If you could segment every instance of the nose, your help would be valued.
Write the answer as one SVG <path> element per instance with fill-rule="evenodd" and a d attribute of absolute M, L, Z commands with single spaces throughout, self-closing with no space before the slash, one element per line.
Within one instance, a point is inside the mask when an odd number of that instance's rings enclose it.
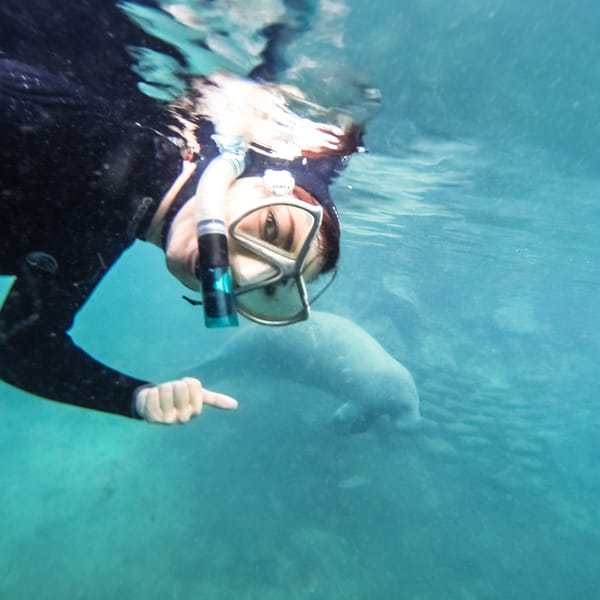
<path fill-rule="evenodd" d="M 258 258 L 248 256 L 237 252 L 232 258 L 230 255 L 230 261 L 235 283 L 239 286 L 243 286 L 262 282 L 275 275 L 277 271 L 274 266 Z"/>

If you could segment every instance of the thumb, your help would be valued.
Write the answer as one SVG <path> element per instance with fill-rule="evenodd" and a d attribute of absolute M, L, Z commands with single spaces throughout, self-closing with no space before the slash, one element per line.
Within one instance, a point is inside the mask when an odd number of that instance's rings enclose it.
<path fill-rule="evenodd" d="M 204 387 L 203 394 L 203 403 L 220 408 L 225 409 L 236 409 L 238 406 L 238 402 L 233 398 L 227 395 L 211 391 L 205 388 Z"/>

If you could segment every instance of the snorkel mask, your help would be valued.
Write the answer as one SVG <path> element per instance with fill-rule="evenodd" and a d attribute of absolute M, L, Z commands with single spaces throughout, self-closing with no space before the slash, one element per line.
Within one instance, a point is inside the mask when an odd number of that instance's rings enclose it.
<path fill-rule="evenodd" d="M 237 215 L 229 225 L 229 234 L 245 253 L 252 256 L 253 270 L 249 273 L 237 273 L 235 292 L 238 311 L 249 320 L 266 325 L 285 325 L 307 319 L 310 314 L 310 303 L 304 276 L 306 261 L 318 233 L 323 217 L 322 206 L 309 204 L 292 195 L 295 184 L 294 178 L 288 171 L 267 169 L 263 177 L 264 187 L 271 195 L 258 202 L 253 202 L 253 206 Z M 278 226 L 286 232 L 278 232 Z"/>
<path fill-rule="evenodd" d="M 320 228 L 323 216 L 323 208 L 300 200 L 292 195 L 295 184 L 294 177 L 287 171 L 266 170 L 263 177 L 264 186 L 269 195 L 233 217 L 228 229 L 225 223 L 225 196 L 232 183 L 243 173 L 245 166 L 245 151 L 240 142 L 224 144 L 222 139 L 216 139 L 222 153 L 212 160 L 200 178 L 195 196 L 199 253 L 200 257 L 195 273 L 201 283 L 206 326 L 210 328 L 238 325 L 237 311 L 250 320 L 264 325 L 285 325 L 307 319 L 310 313 L 310 303 L 303 273 L 307 257 Z M 245 256 L 251 257 L 252 269 L 240 269 L 233 278 L 228 254 L 227 233 Z M 288 224 L 286 236 L 278 236 L 277 221 Z"/>

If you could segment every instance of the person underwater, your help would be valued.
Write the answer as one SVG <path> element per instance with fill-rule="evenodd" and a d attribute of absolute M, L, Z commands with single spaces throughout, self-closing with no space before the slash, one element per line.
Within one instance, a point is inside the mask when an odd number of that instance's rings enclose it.
<path fill-rule="evenodd" d="M 190 377 L 158 384 L 127 376 L 99 362 L 73 343 L 68 332 L 78 311 L 113 264 L 137 238 L 163 248 L 168 270 L 187 287 L 201 292 L 207 327 L 235 326 L 238 314 L 263 325 L 286 325 L 308 318 L 311 302 L 327 283 L 313 295 L 311 287 L 320 282 L 319 275 L 334 273 L 339 255 L 340 223 L 328 187 L 351 153 L 360 148 L 361 129 L 314 122 L 291 114 L 277 93 L 258 83 L 236 78 L 215 78 L 203 92 L 203 113 L 193 123 L 193 144 L 189 144 L 190 132 L 174 137 L 135 122 L 119 121 L 107 101 L 65 77 L 12 59 L 0 58 L 0 122 L 2 129 L 0 180 L 3 198 L 0 210 L 0 274 L 16 277 L 0 312 L 0 377 L 8 383 L 45 398 L 102 411 L 164 423 L 184 422 L 201 412 L 204 403 L 227 409 L 237 406 L 235 399 L 203 388 L 200 380 Z M 265 90 L 273 105 L 265 106 Z"/>

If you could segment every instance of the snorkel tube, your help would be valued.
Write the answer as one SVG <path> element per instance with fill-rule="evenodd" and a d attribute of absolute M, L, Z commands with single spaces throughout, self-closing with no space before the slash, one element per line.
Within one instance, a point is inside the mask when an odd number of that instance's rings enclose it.
<path fill-rule="evenodd" d="M 242 139 L 215 135 L 214 137 L 221 154 L 214 158 L 206 168 L 198 183 L 195 198 L 199 260 L 196 266 L 196 275 L 201 283 L 206 328 L 237 326 L 238 322 L 231 271 L 229 263 L 225 218 L 224 200 L 229 187 L 242 173 L 245 167 L 245 148 Z"/>

